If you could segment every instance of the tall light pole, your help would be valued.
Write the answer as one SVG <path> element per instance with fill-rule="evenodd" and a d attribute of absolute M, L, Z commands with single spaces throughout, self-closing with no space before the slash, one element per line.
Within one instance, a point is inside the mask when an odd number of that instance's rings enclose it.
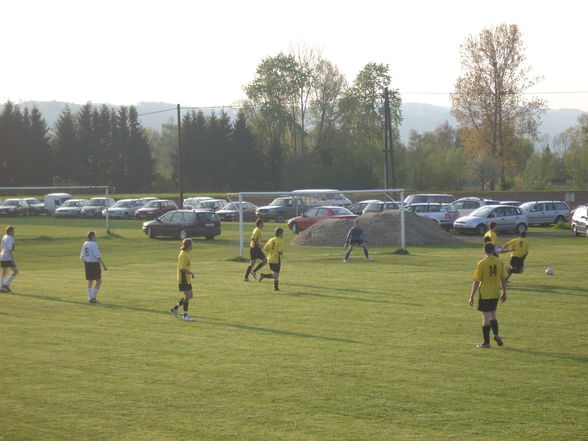
<path fill-rule="evenodd" d="M 182 152 L 181 131 L 181 119 L 180 104 L 177 104 L 178 140 L 178 174 L 179 196 L 179 207 L 183 209 L 183 202 L 184 198 L 183 189 L 183 162 L 182 160 L 183 156 Z"/>

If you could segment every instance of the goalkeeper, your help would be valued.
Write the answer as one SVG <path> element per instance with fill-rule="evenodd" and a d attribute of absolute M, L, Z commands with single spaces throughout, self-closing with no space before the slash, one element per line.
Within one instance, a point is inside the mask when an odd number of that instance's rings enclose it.
<path fill-rule="evenodd" d="M 354 222 L 354 226 L 350 229 L 347 235 L 344 246 L 347 251 L 343 260 L 343 262 L 347 262 L 352 250 L 354 246 L 362 246 L 367 262 L 372 260 L 369 255 L 367 244 L 367 239 L 365 231 L 360 225 L 358 218 Z"/>

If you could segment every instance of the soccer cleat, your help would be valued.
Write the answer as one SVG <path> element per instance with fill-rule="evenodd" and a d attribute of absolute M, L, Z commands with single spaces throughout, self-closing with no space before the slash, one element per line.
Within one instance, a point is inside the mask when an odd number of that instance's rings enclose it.
<path fill-rule="evenodd" d="M 258 280 L 260 283 L 265 277 L 263 273 L 261 274 L 260 275 L 260 276 Z"/>
<path fill-rule="evenodd" d="M 9 286 L 10 285 L 4 285 L 3 288 L 4 291 L 10 293 L 12 293 L 12 291 Z"/>
<path fill-rule="evenodd" d="M 5 287 L 1 287 L 0 290 L 0 292 L 5 292 L 3 293 L 8 292 L 3 288 Z"/>
<path fill-rule="evenodd" d="M 494 339 L 498 345 L 499 346 L 503 346 L 503 341 L 501 337 L 497 335 L 494 335 Z"/>
<path fill-rule="evenodd" d="M 172 307 L 171 309 L 170 307 L 170 312 L 177 318 L 179 318 L 178 314 L 176 309 Z"/>
<path fill-rule="evenodd" d="M 481 344 L 477 344 L 477 348 L 491 348 L 491 345 L 488 343 L 479 343 Z"/>
<path fill-rule="evenodd" d="M 345 258 L 341 261 L 344 263 L 347 263 L 348 261 L 349 260 Z"/>
<path fill-rule="evenodd" d="M 253 278 L 257 280 L 257 278 L 256 271 L 253 271 L 253 269 L 250 273 L 253 277 Z"/>
<path fill-rule="evenodd" d="M 99 302 L 95 299 L 93 298 L 92 298 L 90 300 L 89 298 L 89 303 L 93 303 L 94 304 Z"/>
<path fill-rule="evenodd" d="M 372 261 L 372 258 L 371 257 L 367 257 L 366 260 L 368 261 Z"/>
<path fill-rule="evenodd" d="M 192 317 L 190 315 L 186 314 L 183 316 L 183 320 L 188 321 L 193 321 Z"/>
<path fill-rule="evenodd" d="M 249 282 L 250 280 L 248 278 L 244 278 L 243 281 L 245 282 Z"/>
<path fill-rule="evenodd" d="M 280 289 L 278 288 L 274 288 L 274 291 L 280 291 Z"/>

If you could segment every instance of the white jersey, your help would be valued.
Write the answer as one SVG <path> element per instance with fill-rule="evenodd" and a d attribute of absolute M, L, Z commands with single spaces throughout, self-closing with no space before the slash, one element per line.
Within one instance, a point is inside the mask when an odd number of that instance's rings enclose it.
<path fill-rule="evenodd" d="M 0 261 L 9 261 L 13 260 L 12 252 L 14 249 L 14 239 L 10 234 L 5 234 L 2 239 L 1 246 L 2 250 L 0 254 Z"/>
<path fill-rule="evenodd" d="M 84 262 L 99 262 L 100 254 L 97 242 L 88 240 L 83 244 L 80 256 Z"/>

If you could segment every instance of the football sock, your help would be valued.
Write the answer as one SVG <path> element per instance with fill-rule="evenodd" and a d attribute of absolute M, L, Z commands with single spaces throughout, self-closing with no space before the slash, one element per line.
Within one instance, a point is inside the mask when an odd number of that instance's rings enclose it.
<path fill-rule="evenodd" d="M 490 342 L 490 334 L 491 326 L 489 325 L 482 327 L 483 332 L 484 344 L 489 344 Z"/>
<path fill-rule="evenodd" d="M 365 257 L 367 258 L 369 257 L 368 250 L 364 248 L 364 251 L 363 249 Z"/>
<path fill-rule="evenodd" d="M 278 286 L 279 282 L 276 278 L 276 280 L 274 280 L 274 289 L 277 290 L 280 288 Z"/>
<path fill-rule="evenodd" d="M 94 300 L 97 296 L 99 290 L 98 288 L 94 288 L 92 292 L 92 298 L 94 298 Z"/>
<path fill-rule="evenodd" d="M 265 265 L 265 263 L 261 262 L 263 263 L 258 264 L 256 268 L 252 271 L 258 272 L 257 271 Z"/>
<path fill-rule="evenodd" d="M 184 301 L 183 303 L 183 307 L 184 315 L 186 315 L 188 311 L 189 303 L 188 301 Z"/>
<path fill-rule="evenodd" d="M 176 310 L 179 309 L 180 306 L 183 305 L 184 301 L 184 298 L 181 298 L 175 306 L 173 307 L 175 311 Z"/>
<path fill-rule="evenodd" d="M 273 279 L 273 274 L 263 274 L 263 278 L 266 279 L 264 278 L 269 278 Z"/>
<path fill-rule="evenodd" d="M 13 273 L 5 282 L 4 285 L 10 285 L 10 284 L 14 279 L 17 276 Z"/>
<path fill-rule="evenodd" d="M 496 320 L 491 320 L 490 323 L 492 330 L 494 335 L 497 336 L 499 335 L 499 330 L 498 321 Z"/>
<path fill-rule="evenodd" d="M 252 267 L 250 264 L 247 268 L 245 276 L 245 278 L 248 278 L 249 274 L 250 275 L 252 268 Z"/>
<path fill-rule="evenodd" d="M 0 278 L 0 287 L 1 289 L 4 285 L 5 278 L 4 280 L 4 278 Z"/>
<path fill-rule="evenodd" d="M 351 251 L 348 251 L 345 256 L 344 259 L 347 260 L 349 258 Z"/>
<path fill-rule="evenodd" d="M 93 298 L 92 297 L 92 293 L 93 289 L 91 288 L 87 288 L 88 296 L 89 299 Z"/>

